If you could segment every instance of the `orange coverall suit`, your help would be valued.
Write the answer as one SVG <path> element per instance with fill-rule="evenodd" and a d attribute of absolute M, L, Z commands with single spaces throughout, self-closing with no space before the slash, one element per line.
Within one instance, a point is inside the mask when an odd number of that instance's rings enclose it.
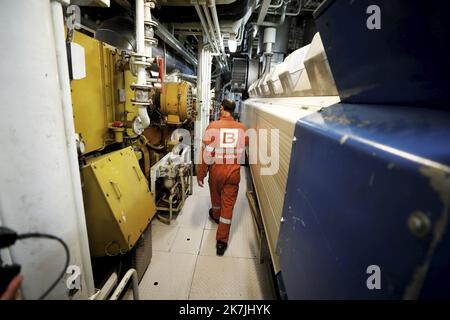
<path fill-rule="evenodd" d="M 217 121 L 211 122 L 205 131 L 205 135 L 203 141 L 202 158 L 198 167 L 197 178 L 202 182 L 209 170 L 209 184 L 212 207 L 212 214 L 214 218 L 219 220 L 219 224 L 216 236 L 216 240 L 228 243 L 229 235 L 233 210 L 238 194 L 240 178 L 240 163 L 244 164 L 245 147 L 248 143 L 248 139 L 245 135 L 246 128 L 243 124 L 236 121 L 230 116 L 223 116 Z"/>

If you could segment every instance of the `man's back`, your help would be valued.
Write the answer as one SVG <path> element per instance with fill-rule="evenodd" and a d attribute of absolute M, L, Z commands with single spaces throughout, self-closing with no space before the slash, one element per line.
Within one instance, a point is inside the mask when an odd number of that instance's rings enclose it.
<path fill-rule="evenodd" d="M 235 108 L 235 103 L 225 98 L 221 106 L 221 117 L 218 121 L 211 122 L 205 132 L 203 143 L 202 156 L 197 171 L 197 179 L 200 186 L 203 187 L 203 181 L 209 171 L 209 183 L 212 207 L 209 214 L 214 221 L 219 224 L 216 235 L 217 245 L 217 254 L 222 256 L 227 247 L 233 210 L 238 194 L 240 178 L 240 166 L 243 162 L 245 152 L 246 140 L 246 127 L 241 123 L 235 121 L 231 115 Z"/>
<path fill-rule="evenodd" d="M 209 164 L 212 165 L 228 165 L 232 164 L 239 165 L 242 163 L 246 142 L 246 128 L 244 124 L 236 121 L 230 116 L 222 116 L 219 120 L 211 122 L 206 130 L 203 142 L 205 146 L 206 156 L 211 158 Z"/>

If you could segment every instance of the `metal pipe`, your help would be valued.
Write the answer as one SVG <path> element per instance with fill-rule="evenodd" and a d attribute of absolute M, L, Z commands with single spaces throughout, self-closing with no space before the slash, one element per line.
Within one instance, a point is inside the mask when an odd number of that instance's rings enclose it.
<path fill-rule="evenodd" d="M 155 30 L 155 34 L 159 37 L 172 48 L 193 65 L 196 66 L 198 65 L 198 62 L 196 58 L 190 54 L 176 38 L 162 25 L 155 19 L 153 20 L 158 23 L 158 27 L 156 31 Z"/>
<path fill-rule="evenodd" d="M 301 0 L 300 0 L 298 2 L 298 8 L 296 12 L 288 12 L 286 11 L 285 15 L 288 16 L 298 16 L 302 10 L 303 4 L 302 6 L 303 1 Z M 282 14 L 277 12 L 277 11 L 269 11 L 268 13 L 272 15 L 279 15 Z"/>
<path fill-rule="evenodd" d="M 244 20 L 240 28 L 239 29 L 238 35 L 236 39 L 236 42 L 240 45 L 242 45 L 242 41 L 243 41 L 245 25 Z"/>
<path fill-rule="evenodd" d="M 134 300 L 140 300 L 139 297 L 138 276 L 137 271 L 134 269 L 129 269 L 122 279 L 118 286 L 112 295 L 110 299 L 111 300 L 118 300 L 118 299 L 131 278 L 132 279 L 132 283 L 133 295 Z"/>
<path fill-rule="evenodd" d="M 287 5 L 289 2 L 289 0 L 287 1 L 285 1 L 283 6 L 281 16 L 278 22 L 263 22 L 259 24 L 258 22 L 258 24 L 262 26 L 273 27 L 277 27 L 284 23 L 286 16 Z"/>
<path fill-rule="evenodd" d="M 277 9 L 281 7 L 283 3 L 283 0 L 281 0 L 276 4 L 274 5 L 270 4 L 269 7 L 271 9 Z"/>
<path fill-rule="evenodd" d="M 62 99 L 62 103 L 64 122 L 64 128 L 66 135 L 66 142 L 70 168 L 70 180 L 71 178 L 75 208 L 77 215 L 78 229 L 81 235 L 79 238 L 81 244 L 80 248 L 82 263 L 88 294 L 91 295 L 95 292 L 90 254 L 89 253 L 89 245 L 87 235 L 86 223 L 84 209 L 82 191 L 80 187 L 80 175 L 73 118 L 70 82 L 65 38 L 63 8 L 60 1 L 52 0 L 51 5 L 52 22 L 58 70 L 58 78 Z"/>
<path fill-rule="evenodd" d="M 194 6 L 196 10 L 202 26 L 203 31 L 208 43 L 212 43 L 208 32 L 208 28 L 204 17 L 202 11 L 197 0 L 197 2 L 194 2 Z"/>
<path fill-rule="evenodd" d="M 152 21 L 151 16 L 150 8 L 154 6 L 153 0 L 136 0 L 135 5 L 136 16 L 135 20 L 136 52 L 133 57 L 132 64 L 137 71 L 137 83 L 130 85 L 136 94 L 132 102 L 138 109 L 138 117 L 136 117 L 133 123 L 133 129 L 135 133 L 139 135 L 142 134 L 145 128 L 149 127 L 150 123 L 150 118 L 147 111 L 147 107 L 150 105 L 149 94 L 152 85 L 148 83 L 153 79 L 148 77 L 146 69 L 150 64 L 152 46 L 155 42 L 153 35 L 153 28 L 156 24 Z M 148 32 L 146 37 L 146 27 Z"/>
<path fill-rule="evenodd" d="M 224 63 L 226 68 L 228 69 L 227 57 L 225 53 L 225 50 L 221 33 L 220 28 L 219 20 L 218 19 L 217 12 L 214 0 L 211 0 L 212 2 L 213 7 L 210 6 L 212 5 L 206 6 L 206 4 L 202 4 L 203 10 L 205 11 L 205 15 L 207 19 L 210 29 L 214 37 L 214 41 L 218 51 L 219 52 L 221 53 L 222 59 Z M 219 65 L 222 69 L 223 68 L 223 64 L 219 61 Z M 214 28 L 215 28 L 217 33 L 217 38 L 214 32 Z M 208 6 L 211 11 L 211 16 L 210 13 L 208 9 L 208 8 Z M 212 21 L 212 20 L 214 20 L 214 27 Z M 215 15 L 215 20 L 214 17 L 214 13 Z M 210 17 L 213 16 L 212 18 Z"/>
<path fill-rule="evenodd" d="M 221 50 L 217 41 L 214 31 L 214 29 L 211 17 L 209 13 L 209 10 L 206 4 L 202 4 L 202 7 L 209 27 L 208 30 L 210 33 L 212 41 L 212 45 L 216 46 L 217 52 L 221 52 Z"/>
<path fill-rule="evenodd" d="M 150 26 L 145 25 L 152 22 L 151 12 L 151 8 L 152 4 L 151 5 L 150 1 L 146 0 L 144 3 L 144 33 L 150 32 L 149 36 L 153 37 L 153 28 Z M 146 37 L 145 38 L 145 55 L 148 57 L 152 57 L 152 46 L 151 39 L 149 42 L 149 38 L 148 36 Z"/>
<path fill-rule="evenodd" d="M 213 20 L 217 34 L 220 45 L 222 52 L 226 51 L 225 50 L 224 47 L 223 40 L 220 28 L 216 7 L 215 0 L 210 0 L 208 5 L 210 9 L 212 14 Z"/>
<path fill-rule="evenodd" d="M 287 16 L 298 16 L 302 10 L 303 8 L 303 1 L 305 0 L 298 0 L 298 8 L 297 12 L 293 13 L 286 13 Z"/>
<path fill-rule="evenodd" d="M 217 44 L 214 43 L 210 37 L 208 31 L 208 27 L 202 12 L 202 10 L 199 5 L 197 0 L 195 3 L 194 1 L 194 6 L 197 12 L 197 14 L 200 20 L 204 34 L 204 36 L 207 40 L 207 41 L 210 45 L 213 52 L 213 54 L 221 54 L 219 49 L 217 48 Z M 218 57 L 216 57 L 218 63 L 220 68 L 223 69 L 224 67 L 222 63 Z"/>
<path fill-rule="evenodd" d="M 145 55 L 145 37 L 144 14 L 144 0 L 136 0 L 136 19 L 135 23 L 136 43 L 136 52 L 140 55 Z M 146 85 L 146 71 L 144 65 L 139 64 L 138 66 L 137 83 L 140 85 Z"/>
<path fill-rule="evenodd" d="M 257 20 L 257 25 L 261 25 L 263 23 L 268 11 L 271 0 L 263 0 L 263 2 L 260 9 Z"/>
<path fill-rule="evenodd" d="M 106 300 L 114 288 L 117 284 L 118 280 L 118 276 L 117 273 L 113 272 L 103 286 L 95 295 L 90 298 L 90 300 Z"/>

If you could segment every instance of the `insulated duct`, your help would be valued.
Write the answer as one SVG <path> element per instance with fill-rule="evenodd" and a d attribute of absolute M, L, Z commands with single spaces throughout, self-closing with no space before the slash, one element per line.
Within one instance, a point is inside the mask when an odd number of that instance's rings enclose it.
<path fill-rule="evenodd" d="M 199 20 L 197 17 L 195 9 L 192 4 L 197 2 L 192 0 L 190 6 L 162 6 L 158 11 L 158 17 L 161 22 L 198 22 Z M 244 17 L 245 15 L 252 6 L 254 0 L 238 0 L 227 4 L 223 4 L 223 1 L 216 0 L 216 7 L 217 11 L 218 19 L 222 21 L 236 21 Z M 174 21 L 174 17 L 176 17 L 176 21 Z"/>
<path fill-rule="evenodd" d="M 167 73 L 177 70 L 185 74 L 194 75 L 195 73 L 194 68 L 197 64 L 197 58 L 191 55 L 176 38 L 173 37 L 166 28 L 159 24 L 155 34 L 160 40 L 157 46 L 152 47 L 152 53 L 154 57 L 159 56 L 165 59 Z M 95 38 L 100 41 L 107 43 L 121 50 L 130 51 L 136 51 L 136 46 L 134 24 L 133 20 L 128 17 L 115 17 L 104 21 L 100 27 L 95 31 Z M 167 48 L 164 48 L 162 42 L 167 43 Z M 179 50 L 184 48 L 184 53 Z M 153 20 L 158 23 L 156 19 Z"/>

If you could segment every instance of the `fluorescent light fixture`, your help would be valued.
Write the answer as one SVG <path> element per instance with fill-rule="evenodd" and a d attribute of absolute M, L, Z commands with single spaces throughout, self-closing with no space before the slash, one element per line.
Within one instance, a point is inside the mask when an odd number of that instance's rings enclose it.
<path fill-rule="evenodd" d="M 234 33 L 230 33 L 228 41 L 228 47 L 230 52 L 236 52 L 237 47 L 236 36 Z"/>

